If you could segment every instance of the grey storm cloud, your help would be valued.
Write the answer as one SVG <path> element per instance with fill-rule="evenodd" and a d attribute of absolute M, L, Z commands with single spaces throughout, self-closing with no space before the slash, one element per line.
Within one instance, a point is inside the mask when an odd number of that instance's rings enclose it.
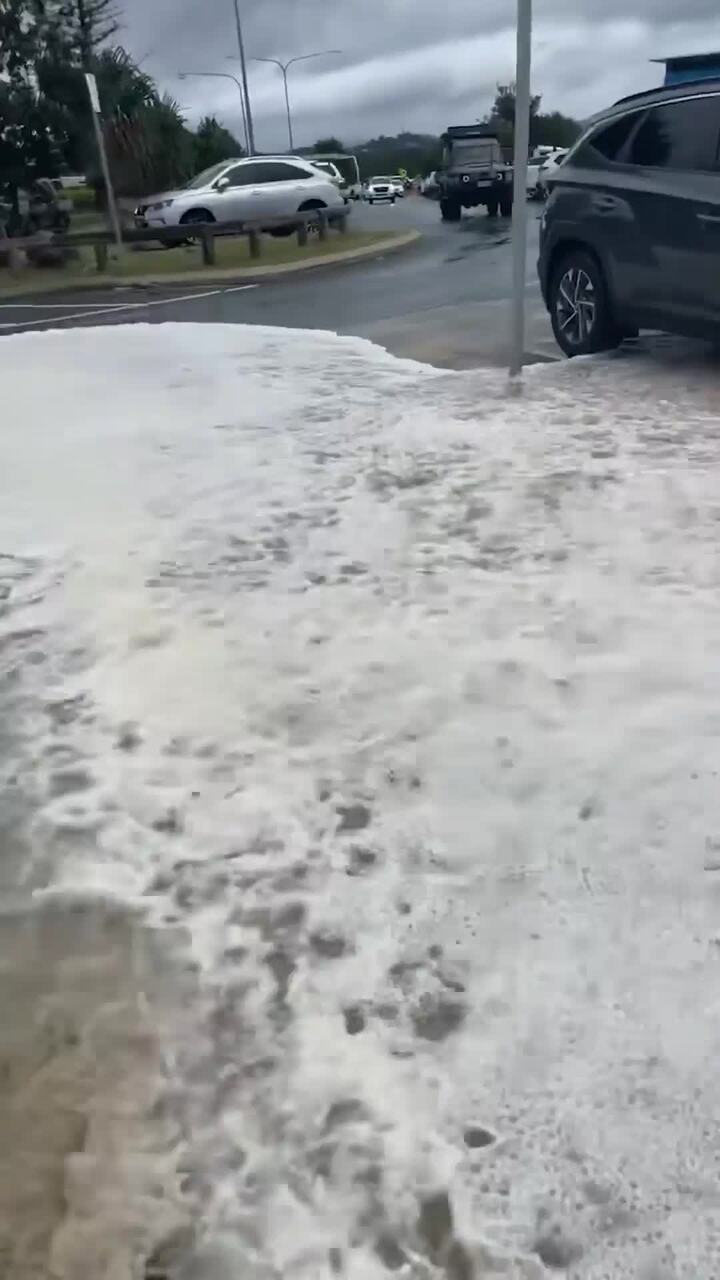
<path fill-rule="evenodd" d="M 338 49 L 342 53 L 293 67 L 290 84 L 298 142 L 309 143 L 322 134 L 334 133 L 349 143 L 380 133 L 408 130 L 439 132 L 449 123 L 473 120 L 487 111 L 497 81 L 513 78 L 515 0 L 322 0 L 239 0 L 248 56 L 287 58 L 319 50 Z M 618 0 L 534 0 L 533 85 L 547 109 L 558 109 L 584 118 L 618 96 L 657 83 L 660 73 L 648 61 L 663 54 L 715 48 L 720 42 L 717 26 L 718 0 Z M 119 38 L 183 107 L 191 121 L 210 111 L 239 131 L 238 93 L 231 81 L 177 78 L 180 70 L 238 73 L 229 58 L 236 53 L 232 0 L 119 0 L 123 24 Z M 279 70 L 265 64 L 250 62 L 250 86 L 258 143 L 264 150 L 285 145 L 283 97 Z"/>

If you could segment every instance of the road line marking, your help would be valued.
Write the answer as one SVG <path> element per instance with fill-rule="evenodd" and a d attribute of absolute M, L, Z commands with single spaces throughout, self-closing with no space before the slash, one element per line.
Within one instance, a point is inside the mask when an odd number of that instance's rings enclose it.
<path fill-rule="evenodd" d="M 65 322 L 109 314 L 116 314 L 122 311 L 145 309 L 155 306 L 164 306 L 193 301 L 199 299 L 218 296 L 231 290 L 219 288 L 214 290 L 175 297 L 148 300 L 141 302 L 113 304 L 91 310 L 76 312 L 66 315 L 57 317 L 56 323 L 61 324 Z M 32 320 L 0 323 L 0 330 L 5 330 L 32 327 L 49 323 L 49 318 Z M 241 287 L 244 289 L 255 288 L 259 286 L 253 284 Z"/>
<path fill-rule="evenodd" d="M 75 305 L 81 305 L 77 303 L 50 303 L 42 304 L 20 303 L 0 303 L 0 310 L 11 309 L 41 310 L 60 309 L 66 310 Z M 121 307 L 128 304 L 119 303 L 115 304 L 101 303 L 95 304 L 86 304 L 98 307 L 104 307 L 108 306 L 117 307 Z"/>

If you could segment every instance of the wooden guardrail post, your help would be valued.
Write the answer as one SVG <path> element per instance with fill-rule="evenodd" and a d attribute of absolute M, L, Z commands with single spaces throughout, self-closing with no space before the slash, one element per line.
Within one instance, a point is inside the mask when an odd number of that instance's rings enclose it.
<path fill-rule="evenodd" d="M 8 253 L 7 257 L 8 263 L 8 267 L 12 270 L 20 270 L 23 265 L 23 261 L 22 254 L 19 248 L 13 245 L 11 240 L 8 245 Z M 3 241 L 3 249 L 5 246 L 5 241 Z"/>
<path fill-rule="evenodd" d="M 214 266 L 216 261 L 215 248 L 215 238 L 213 229 L 208 227 L 203 227 L 201 235 L 201 244 L 203 264 L 206 266 Z"/>
<path fill-rule="evenodd" d="M 306 247 L 311 233 L 317 231 L 318 240 L 327 241 L 331 226 L 343 233 L 347 231 L 347 215 L 344 211 L 330 215 L 326 209 L 306 211 L 293 217 L 279 217 L 241 223 L 227 223 L 219 227 L 213 224 L 200 224 L 189 233 L 201 248 L 203 265 L 211 267 L 216 265 L 216 235 L 248 236 L 249 257 L 257 261 L 262 255 L 262 234 L 276 227 L 285 233 L 295 233 L 299 247 Z M 74 249 L 80 246 L 89 246 L 93 251 L 97 272 L 106 272 L 110 264 L 109 251 L 114 242 L 109 231 L 88 232 L 72 232 L 62 235 L 54 235 L 50 243 L 56 250 Z M 185 228 L 128 227 L 124 229 L 123 244 L 133 245 L 157 242 L 172 247 L 183 242 L 188 233 Z M 10 265 L 27 248 L 34 248 L 38 244 L 36 237 L 0 241 L 0 246 Z"/>

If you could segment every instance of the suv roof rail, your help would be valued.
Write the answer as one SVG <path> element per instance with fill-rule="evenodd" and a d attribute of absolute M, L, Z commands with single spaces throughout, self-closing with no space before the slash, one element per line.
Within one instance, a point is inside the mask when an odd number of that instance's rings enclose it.
<path fill-rule="evenodd" d="M 720 78 L 716 76 L 709 76 L 701 79 L 667 85 L 657 86 L 622 97 L 615 102 L 612 106 L 619 106 L 635 100 L 660 94 L 671 96 L 686 96 L 697 88 L 703 89 L 713 85 L 720 94 Z"/>

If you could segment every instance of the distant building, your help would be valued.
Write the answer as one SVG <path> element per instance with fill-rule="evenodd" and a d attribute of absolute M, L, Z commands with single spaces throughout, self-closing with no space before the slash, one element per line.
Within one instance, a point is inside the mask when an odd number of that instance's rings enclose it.
<path fill-rule="evenodd" d="M 666 58 L 655 59 L 651 61 L 665 66 L 665 72 L 664 85 L 671 85 L 711 79 L 720 79 L 720 52 L 673 56 Z"/>

